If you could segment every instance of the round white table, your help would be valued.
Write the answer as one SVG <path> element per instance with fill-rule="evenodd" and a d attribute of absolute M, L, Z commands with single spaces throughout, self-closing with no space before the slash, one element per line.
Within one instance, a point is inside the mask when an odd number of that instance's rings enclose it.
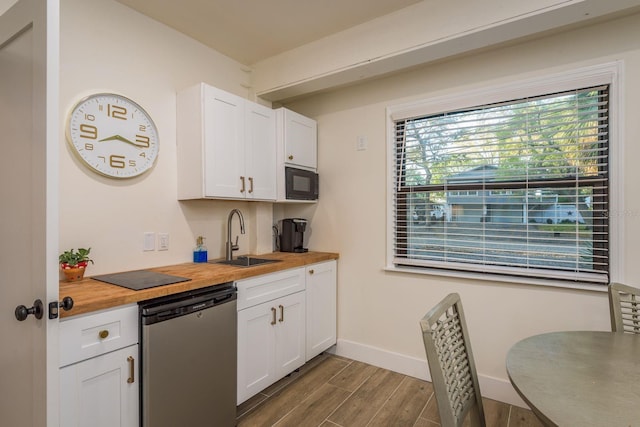
<path fill-rule="evenodd" d="M 508 375 L 515 389 L 543 423 L 550 426 L 575 426 L 620 427 L 640 426 L 640 335 L 589 331 L 573 331 L 548 333 L 527 338 L 515 344 L 508 353 L 506 362 Z"/>

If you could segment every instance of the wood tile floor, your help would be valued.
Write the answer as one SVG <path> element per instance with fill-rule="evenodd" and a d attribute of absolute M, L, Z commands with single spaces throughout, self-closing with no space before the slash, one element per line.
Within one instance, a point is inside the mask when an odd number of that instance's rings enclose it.
<path fill-rule="evenodd" d="M 257 426 L 308 426 L 312 427 L 393 426 L 434 427 L 439 425 L 439 417 L 431 383 L 360 362 L 329 354 L 322 354 L 306 364 L 297 372 L 293 373 L 237 407 L 237 423 L 238 427 Z M 530 410 L 484 398 L 483 402 L 487 427 L 538 427 L 543 426 Z"/>

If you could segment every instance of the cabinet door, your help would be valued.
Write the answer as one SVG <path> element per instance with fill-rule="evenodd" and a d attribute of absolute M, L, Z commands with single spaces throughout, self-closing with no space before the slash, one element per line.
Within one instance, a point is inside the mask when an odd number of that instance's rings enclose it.
<path fill-rule="evenodd" d="M 290 373 L 304 364 L 305 360 L 305 292 L 299 292 L 279 299 L 274 301 L 273 305 L 277 310 L 278 323 L 276 330 L 276 368 L 279 378 L 280 378 Z"/>
<path fill-rule="evenodd" d="M 268 302 L 248 308 L 238 312 L 238 368 L 237 404 L 241 403 L 270 385 L 277 380 L 275 376 L 275 328 L 276 314 L 273 303 Z"/>
<path fill-rule="evenodd" d="M 336 329 L 337 323 L 337 292 L 336 261 L 330 261 L 309 266 L 306 269 L 306 308 L 307 312 L 306 325 L 306 362 L 336 343 L 337 333 Z"/>
<path fill-rule="evenodd" d="M 315 169 L 317 166 L 317 124 L 315 120 L 309 118 L 284 108 L 284 153 L 285 157 L 284 162 L 288 164 L 296 165 Z"/>
<path fill-rule="evenodd" d="M 246 102 L 246 111 L 245 150 L 245 169 L 247 177 L 247 198 L 261 200 L 276 200 L 276 115 L 274 110 L 252 102 Z"/>
<path fill-rule="evenodd" d="M 64 367 L 60 371 L 60 425 L 67 427 L 113 427 L 138 426 L 139 422 L 138 349 L 138 344 Z M 129 382 L 130 377 L 133 381 Z"/>
<path fill-rule="evenodd" d="M 204 180 L 205 184 L 204 193 L 205 197 L 245 198 L 247 181 L 244 165 L 245 160 L 244 137 L 245 128 L 244 123 L 245 118 L 244 111 L 245 99 L 209 86 L 205 86 L 204 91 L 204 124 L 204 153 Z M 245 192 L 242 192 L 242 177 L 244 177 L 245 185 Z"/>

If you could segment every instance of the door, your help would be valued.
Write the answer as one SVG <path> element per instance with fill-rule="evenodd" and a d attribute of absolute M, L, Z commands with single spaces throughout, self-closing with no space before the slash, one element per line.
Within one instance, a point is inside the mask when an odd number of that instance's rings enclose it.
<path fill-rule="evenodd" d="M 277 310 L 276 347 L 276 371 L 278 378 L 290 373 L 301 366 L 305 363 L 305 351 L 306 345 L 305 336 L 306 332 L 305 327 L 306 323 L 305 310 L 305 291 L 292 294 L 273 301 L 273 305 Z"/>
<path fill-rule="evenodd" d="M 237 370 L 237 404 L 241 403 L 275 382 L 275 329 L 277 312 L 273 302 L 270 301 L 238 311 L 238 342 L 237 355 L 238 359 Z"/>
<path fill-rule="evenodd" d="M 323 263 L 315 264 L 306 268 L 306 310 L 307 314 L 306 323 L 306 360 L 308 361 L 336 343 L 337 335 L 337 293 L 336 260 Z"/>
<path fill-rule="evenodd" d="M 246 110 L 247 122 L 245 151 L 246 171 L 249 180 L 247 198 L 262 200 L 276 200 L 276 115 L 274 110 L 252 102 L 247 102 Z"/>
<path fill-rule="evenodd" d="M 8 9 L 3 7 L 0 18 L 0 127 L 2 134 L 0 141 L 0 219 L 0 333 L 3 343 L 0 347 L 0 404 L 1 424 L 9 426 L 58 426 L 58 321 L 47 321 L 47 309 L 39 321 L 32 314 L 23 322 L 18 321 L 14 314 L 17 305 L 31 307 L 37 298 L 45 303 L 58 300 L 57 229 L 58 218 L 57 205 L 58 177 L 57 164 L 59 129 L 58 108 L 59 0 L 19 0 Z"/>
<path fill-rule="evenodd" d="M 244 130 L 244 99 L 212 87 L 206 86 L 204 90 L 204 143 L 205 197 L 245 198 L 248 183 L 244 167 Z"/>
<path fill-rule="evenodd" d="M 284 163 L 311 168 L 317 168 L 317 125 L 316 121 L 304 116 L 290 110 L 284 109 L 284 130 L 285 148 L 284 152 L 285 156 Z"/>
<path fill-rule="evenodd" d="M 61 396 L 60 413 L 60 419 L 63 426 L 122 427 L 135 427 L 139 425 L 138 401 L 139 395 L 139 389 L 138 370 L 131 366 L 138 358 L 138 343 L 125 348 L 67 366 L 60 370 L 61 389 L 66 392 Z"/>

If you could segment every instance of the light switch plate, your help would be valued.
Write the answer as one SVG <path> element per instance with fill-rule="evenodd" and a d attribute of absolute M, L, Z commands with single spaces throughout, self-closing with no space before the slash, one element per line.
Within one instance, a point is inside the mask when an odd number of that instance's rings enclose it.
<path fill-rule="evenodd" d="M 143 247 L 143 251 L 154 251 L 155 249 L 156 237 L 155 232 L 144 232 Z"/>

